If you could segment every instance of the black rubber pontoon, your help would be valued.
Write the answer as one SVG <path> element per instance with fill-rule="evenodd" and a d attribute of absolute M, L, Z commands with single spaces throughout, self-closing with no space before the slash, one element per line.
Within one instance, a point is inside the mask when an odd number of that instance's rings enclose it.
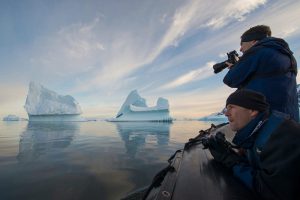
<path fill-rule="evenodd" d="M 240 181 L 233 177 L 232 173 L 219 163 L 215 162 L 210 154 L 209 150 L 203 149 L 201 142 L 197 138 L 190 139 L 190 142 L 186 144 L 184 150 L 178 150 L 169 160 L 169 165 L 155 176 L 150 187 L 139 190 L 139 191 L 127 196 L 124 200 L 144 199 L 149 200 L 198 200 L 202 199 L 221 200 L 244 200 L 257 199 L 250 190 L 247 189 Z"/>

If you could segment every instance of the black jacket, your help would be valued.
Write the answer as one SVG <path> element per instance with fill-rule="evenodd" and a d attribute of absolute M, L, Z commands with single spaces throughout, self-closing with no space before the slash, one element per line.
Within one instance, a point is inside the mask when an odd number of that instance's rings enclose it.
<path fill-rule="evenodd" d="M 300 199 L 300 124 L 291 119 L 285 119 L 282 115 L 273 113 L 267 120 L 264 120 L 262 115 L 257 117 L 244 128 L 238 132 L 233 140 L 234 143 L 246 150 L 248 162 L 235 165 L 233 168 L 234 175 L 265 199 L 276 199 L 293 200 Z M 257 127 L 258 129 L 254 131 Z"/>

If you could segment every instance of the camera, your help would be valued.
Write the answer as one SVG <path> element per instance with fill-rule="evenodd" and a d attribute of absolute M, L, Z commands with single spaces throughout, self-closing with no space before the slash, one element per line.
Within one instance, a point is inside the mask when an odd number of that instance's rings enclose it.
<path fill-rule="evenodd" d="M 226 61 L 219 63 L 215 63 L 217 64 L 213 65 L 214 73 L 218 73 L 220 72 L 227 67 L 229 66 L 225 63 L 228 62 L 234 64 L 238 61 L 237 59 L 239 55 L 238 54 L 234 49 L 233 51 L 232 51 L 228 53 L 227 52 L 228 59 Z"/>

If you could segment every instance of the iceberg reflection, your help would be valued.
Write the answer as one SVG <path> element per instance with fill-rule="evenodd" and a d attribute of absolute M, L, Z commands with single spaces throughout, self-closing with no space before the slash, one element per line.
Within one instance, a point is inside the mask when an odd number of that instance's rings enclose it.
<path fill-rule="evenodd" d="M 138 149 L 147 144 L 151 144 L 161 146 L 168 145 L 169 141 L 170 127 L 171 123 L 146 122 L 140 123 L 142 122 L 115 122 L 113 123 L 117 125 L 117 130 L 121 138 L 124 142 L 126 149 L 126 153 L 132 157 L 135 157 L 135 155 L 138 151 Z"/>
<path fill-rule="evenodd" d="M 68 147 L 74 139 L 75 135 L 79 132 L 79 128 L 78 124 L 70 122 L 29 122 L 25 131 L 21 134 L 20 138 L 19 149 L 19 153 L 17 157 L 19 161 L 29 161 L 34 160 L 45 154 L 55 150 L 55 149 L 59 149 Z"/>

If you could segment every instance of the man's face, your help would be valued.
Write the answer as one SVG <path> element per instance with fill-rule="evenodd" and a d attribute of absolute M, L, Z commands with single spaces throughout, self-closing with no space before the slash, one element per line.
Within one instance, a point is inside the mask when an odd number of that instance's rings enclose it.
<path fill-rule="evenodd" d="M 227 116 L 230 126 L 233 131 L 237 131 L 241 129 L 247 125 L 253 118 L 255 118 L 258 113 L 258 111 L 252 110 L 235 105 L 231 104 L 228 104 L 226 107 L 227 111 L 225 113 L 226 117 Z"/>
<path fill-rule="evenodd" d="M 257 43 L 257 41 L 253 40 L 254 41 L 245 42 L 241 42 L 241 45 L 240 50 L 243 54 L 249 49 Z"/>

